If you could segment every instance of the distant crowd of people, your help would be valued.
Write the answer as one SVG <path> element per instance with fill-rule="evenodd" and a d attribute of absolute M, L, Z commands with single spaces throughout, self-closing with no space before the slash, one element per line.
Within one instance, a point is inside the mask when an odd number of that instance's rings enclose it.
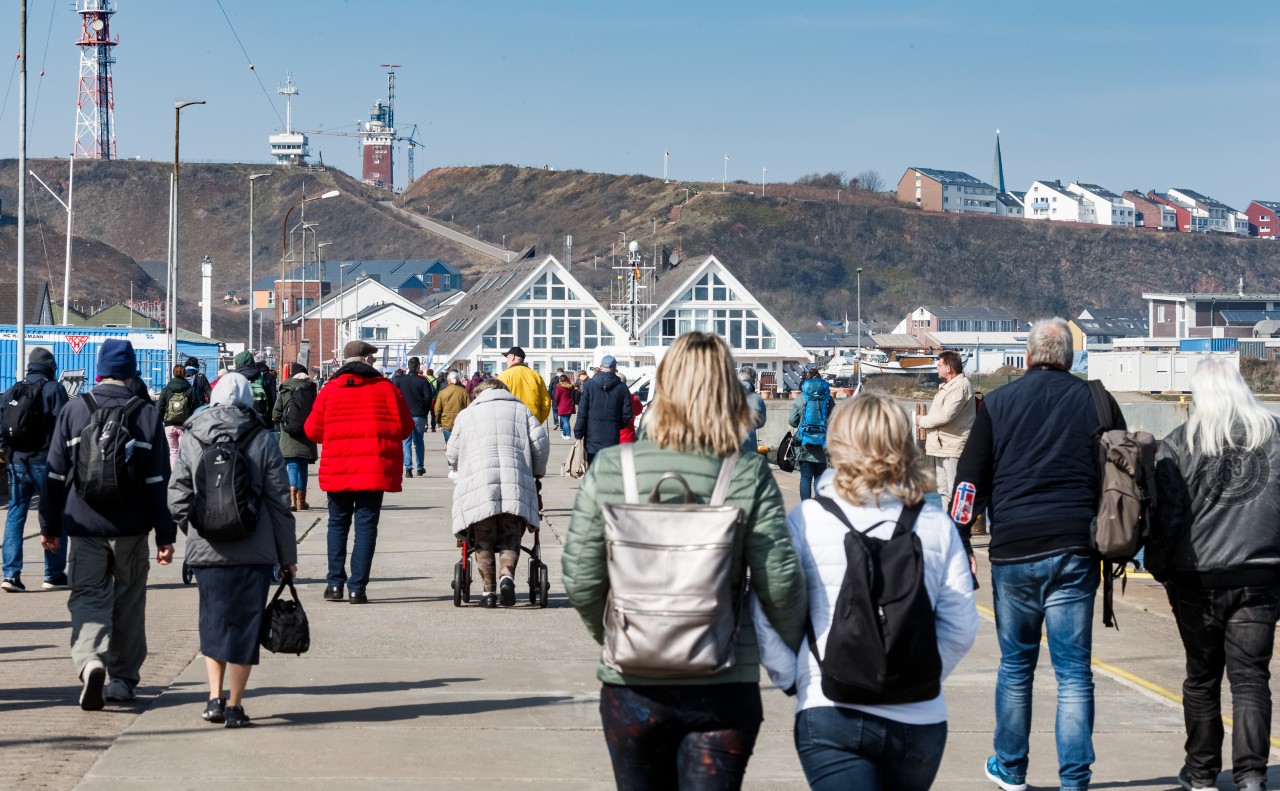
<path fill-rule="evenodd" d="M 1000 653 L 992 753 L 976 772 L 1004 791 L 1027 789 L 1033 682 L 1043 635 L 1057 684 L 1057 772 L 1062 790 L 1088 789 L 1095 760 L 1092 651 L 1095 602 L 1101 579 L 1098 539 L 1104 436 L 1130 437 L 1116 399 L 1070 373 L 1073 352 L 1065 320 L 1035 323 L 1027 337 L 1027 375 L 979 399 L 954 352 L 939 355 L 939 389 L 928 411 L 913 419 L 897 400 L 866 391 L 838 401 L 815 370 L 806 376 L 789 411 L 800 475 L 801 503 L 789 511 L 755 433 L 767 422 L 753 367 L 737 367 L 723 337 L 698 331 L 677 337 L 658 366 L 648 405 L 631 392 L 610 355 L 590 374 L 558 371 L 546 381 L 513 346 L 499 375 L 425 372 L 416 358 L 389 378 L 376 367 L 378 349 L 359 340 L 346 344 L 343 363 L 320 387 L 300 365 L 287 366 L 283 381 L 250 351 L 211 384 L 192 364 L 175 368 L 156 405 L 136 392 L 138 363 L 128 342 L 107 339 L 99 349 L 96 387 L 68 400 L 48 350 L 31 350 L 27 376 L 3 396 L 0 429 L 9 454 L 10 504 L 4 539 L 4 590 L 22 592 L 22 530 L 32 498 L 38 493 L 45 588 L 70 588 L 71 650 L 86 711 L 134 697 L 146 654 L 145 603 L 149 559 L 168 565 L 180 529 L 199 592 L 199 630 L 210 690 L 202 718 L 234 728 L 250 724 L 243 703 L 273 574 L 296 575 L 295 511 L 308 510 L 308 465 L 316 463 L 329 514 L 325 601 L 366 604 L 384 494 L 429 471 L 423 435 L 443 431 L 448 475 L 456 483 L 450 529 L 475 547 L 483 608 L 512 607 L 522 535 L 540 529 L 541 484 L 550 459 L 549 425 L 580 444 L 586 465 L 564 540 L 561 576 L 569 600 L 600 647 L 600 715 L 618 789 L 733 789 L 741 786 L 763 720 L 760 671 L 795 701 L 794 743 L 812 789 L 927 789 L 933 785 L 945 750 L 949 717 L 943 685 L 977 638 L 977 564 L 969 535 L 981 518 L 989 525 L 990 578 Z M 1269 669 L 1280 606 L 1280 436 L 1276 416 L 1257 401 L 1234 366 L 1209 359 L 1193 373 L 1191 418 L 1162 441 L 1153 464 L 1143 562 L 1165 587 L 1185 654 L 1185 759 L 1177 780 L 1186 789 L 1212 789 L 1223 766 L 1222 677 L 1230 678 L 1233 715 L 1231 770 L 1236 789 L 1265 790 L 1271 719 Z"/>

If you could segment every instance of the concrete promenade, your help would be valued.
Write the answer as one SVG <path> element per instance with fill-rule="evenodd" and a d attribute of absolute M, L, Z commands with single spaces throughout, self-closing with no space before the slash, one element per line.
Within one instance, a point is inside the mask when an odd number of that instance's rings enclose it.
<path fill-rule="evenodd" d="M 548 523 L 541 537 L 552 584 L 549 609 L 530 609 L 520 561 L 520 605 L 508 611 L 452 606 L 450 580 L 457 553 L 449 524 L 453 485 L 445 478 L 441 435 L 428 433 L 430 474 L 405 482 L 404 494 L 387 495 L 367 607 L 321 601 L 326 561 L 324 498 L 311 480 L 313 510 L 298 514 L 299 536 L 315 524 L 300 545 L 300 593 L 312 621 L 313 647 L 304 657 L 266 655 L 253 675 L 245 705 L 255 727 L 234 732 L 201 722 L 206 680 L 196 632 L 196 589 L 182 584 L 179 564 L 152 567 L 148 611 L 149 656 L 138 701 L 89 714 L 77 708 L 78 685 L 69 657 L 66 593 L 39 591 L 41 560 L 36 539 L 26 541 L 27 594 L 0 595 L 0 787 L 16 789 L 309 789 L 608 789 L 614 787 L 598 715 L 597 649 L 564 597 L 559 574 L 560 550 L 577 484 L 557 474 L 568 443 L 556 436 L 545 495 Z M 1181 685 L 1181 648 L 1159 586 L 1137 579 L 1118 603 L 1121 631 L 1095 629 L 1097 705 L 1095 789 L 1171 789 L 1181 763 L 1182 717 L 1171 696 Z M 984 618 L 977 644 L 946 686 L 951 715 L 947 750 L 936 789 L 993 789 L 981 772 L 990 751 L 998 649 L 990 619 Z M 805 787 L 791 739 L 792 703 L 775 689 L 764 689 L 766 721 L 746 778 L 751 789 L 800 789 Z M 1034 789 L 1057 788 L 1053 733 L 1053 684 L 1046 651 L 1038 677 L 1030 781 Z M 776 473 L 791 506 L 797 501 L 798 476 Z M 983 568 L 980 604 L 990 608 L 989 573 Z M 1272 771 L 1272 787 L 1280 787 L 1280 772 Z M 1233 787 L 1224 773 L 1218 787 Z"/>

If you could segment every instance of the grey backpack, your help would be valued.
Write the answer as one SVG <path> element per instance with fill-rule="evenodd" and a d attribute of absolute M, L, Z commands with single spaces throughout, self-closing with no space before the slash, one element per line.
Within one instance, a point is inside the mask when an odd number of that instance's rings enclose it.
<path fill-rule="evenodd" d="M 640 503 L 632 444 L 623 444 L 621 460 L 626 503 L 603 504 L 610 590 L 604 617 L 605 637 L 602 659 L 605 665 L 621 673 L 657 678 L 713 675 L 734 666 L 735 644 L 746 588 L 732 584 L 731 569 L 736 534 L 744 516 L 740 508 L 724 504 L 738 454 L 724 458 L 709 504 L 700 504 L 683 477 L 673 472 L 665 473 L 655 485 L 647 503 Z M 659 488 L 666 480 L 676 480 L 684 487 L 684 503 L 661 503 Z"/>

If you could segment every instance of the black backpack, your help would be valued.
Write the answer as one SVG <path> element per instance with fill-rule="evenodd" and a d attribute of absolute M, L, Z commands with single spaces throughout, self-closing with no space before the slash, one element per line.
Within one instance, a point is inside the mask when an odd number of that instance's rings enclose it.
<path fill-rule="evenodd" d="M 90 412 L 89 422 L 80 433 L 76 453 L 74 483 L 80 498 L 95 508 L 115 508 L 132 503 L 136 499 L 137 483 L 133 460 L 135 441 L 128 428 L 131 417 L 146 403 L 134 395 L 123 405 L 103 407 L 99 405 L 91 393 L 86 393 L 82 397 Z"/>
<path fill-rule="evenodd" d="M 938 650 L 933 608 L 924 581 L 924 559 L 921 543 L 913 528 L 923 504 L 903 509 L 892 536 L 885 541 L 865 535 L 884 521 L 863 532 L 854 527 L 836 502 L 820 496 L 815 501 L 849 528 L 845 541 L 847 569 L 835 602 L 825 648 L 826 657 L 819 656 L 812 621 L 806 625 L 810 648 L 821 670 L 823 695 L 834 702 L 865 705 L 919 702 L 936 698 L 941 692 L 941 660 Z"/>
<path fill-rule="evenodd" d="M 287 396 L 282 411 L 281 427 L 286 433 L 297 436 L 304 435 L 305 422 L 312 410 L 317 396 L 316 390 L 313 386 L 286 390 Z"/>
<path fill-rule="evenodd" d="M 204 449 L 193 473 L 194 503 L 190 519 L 192 526 L 205 541 L 216 542 L 236 541 L 247 537 L 252 533 L 256 525 L 260 501 L 254 493 L 250 466 L 242 451 L 242 444 L 246 444 L 262 427 L 255 425 L 238 442 L 228 436 L 222 436 Z"/>
<path fill-rule="evenodd" d="M 0 433 L 6 446 L 13 451 L 28 453 L 38 451 L 44 446 L 52 431 L 53 426 L 52 415 L 46 407 L 43 390 L 48 380 L 37 382 L 20 381 L 9 391 L 9 399 L 4 405 L 3 416 L 0 420 Z"/>

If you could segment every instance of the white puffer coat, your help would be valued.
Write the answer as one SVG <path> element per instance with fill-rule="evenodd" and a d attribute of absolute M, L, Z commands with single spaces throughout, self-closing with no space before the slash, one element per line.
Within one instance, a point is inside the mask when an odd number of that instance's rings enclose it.
<path fill-rule="evenodd" d="M 453 532 L 457 535 L 464 533 L 469 526 L 499 514 L 519 515 L 533 530 L 539 526 L 538 497 L 534 480 L 545 475 L 549 454 L 549 439 L 542 425 L 523 403 L 508 391 L 492 389 L 483 392 L 456 418 L 447 449 L 447 458 L 458 472 L 453 504 Z"/>

